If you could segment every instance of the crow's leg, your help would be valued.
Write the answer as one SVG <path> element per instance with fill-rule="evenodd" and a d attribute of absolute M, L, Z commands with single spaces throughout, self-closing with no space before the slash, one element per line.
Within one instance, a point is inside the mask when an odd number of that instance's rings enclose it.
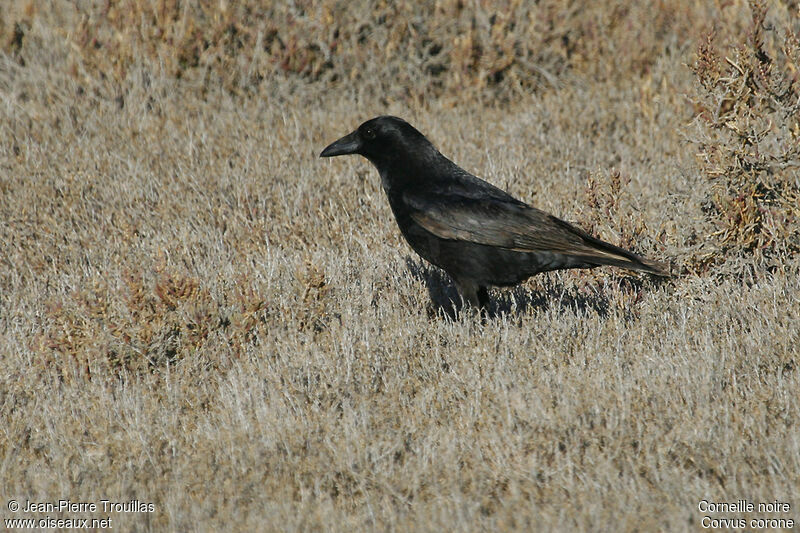
<path fill-rule="evenodd" d="M 477 290 L 477 297 L 478 303 L 481 309 L 488 310 L 489 302 L 489 296 L 488 291 L 486 286 L 479 286 Z"/>
<path fill-rule="evenodd" d="M 481 305 L 479 297 L 479 285 L 472 280 L 466 279 L 455 279 L 456 286 L 464 304 L 464 305 L 469 304 L 476 309 L 479 309 Z"/>
<path fill-rule="evenodd" d="M 487 287 L 483 286 L 472 280 L 466 279 L 455 279 L 456 285 L 465 306 L 468 304 L 474 309 L 479 311 L 483 317 L 488 311 L 489 297 Z"/>

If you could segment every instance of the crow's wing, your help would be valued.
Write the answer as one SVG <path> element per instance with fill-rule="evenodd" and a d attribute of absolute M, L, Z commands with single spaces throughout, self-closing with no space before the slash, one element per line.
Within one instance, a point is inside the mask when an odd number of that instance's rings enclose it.
<path fill-rule="evenodd" d="M 583 239 L 570 225 L 540 210 L 524 205 L 490 199 L 476 199 L 450 195 L 428 196 L 423 199 L 415 195 L 405 195 L 406 205 L 411 208 L 411 217 L 426 230 L 443 239 L 458 240 L 519 251 L 529 252 L 546 250 L 567 252 L 584 245 Z"/>
<path fill-rule="evenodd" d="M 464 241 L 522 252 L 552 252 L 594 260 L 599 264 L 611 264 L 664 274 L 663 266 L 628 251 L 595 238 L 578 228 L 545 212 L 524 204 L 508 202 L 495 199 L 476 199 L 453 195 L 422 196 L 406 194 L 404 198 L 412 219 L 426 230 L 442 239 Z"/>

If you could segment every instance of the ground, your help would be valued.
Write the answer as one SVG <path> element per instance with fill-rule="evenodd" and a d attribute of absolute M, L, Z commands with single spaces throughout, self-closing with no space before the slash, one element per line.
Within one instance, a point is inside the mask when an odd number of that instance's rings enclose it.
<path fill-rule="evenodd" d="M 555 51 L 538 79 L 514 81 L 515 65 L 478 82 L 462 79 L 479 67 L 457 63 L 458 40 L 443 51 L 460 70 L 430 73 L 428 94 L 412 85 L 391 93 L 375 89 L 393 64 L 324 78 L 288 63 L 246 86 L 201 63 L 170 61 L 145 48 L 99 67 L 91 54 L 102 46 L 80 36 L 103 12 L 87 5 L 85 20 L 66 2 L 41 13 L 16 3 L 0 58 L 0 476 L 1 518 L 110 518 L 121 531 L 382 530 L 694 530 L 719 519 L 800 520 L 800 401 L 800 261 L 787 236 L 767 254 L 723 240 L 709 200 L 715 193 L 699 153 L 694 55 L 700 36 L 666 25 L 646 65 L 623 63 L 632 75 L 612 76 L 597 70 L 608 54 L 624 54 L 607 43 L 596 60 L 559 69 Z M 409 120 L 457 164 L 538 207 L 671 266 L 676 276 L 665 282 L 611 268 L 540 275 L 516 288 L 492 290 L 492 317 L 450 313 L 455 290 L 449 277 L 419 259 L 401 238 L 374 169 L 363 158 L 318 159 L 320 149 L 377 114 L 395 114 Z M 98 511 L 13 512 L 11 502 L 59 502 L 96 502 Z M 152 510 L 105 511 L 100 501 L 152 504 Z M 754 511 L 709 510 L 707 503 L 752 501 Z M 768 512 L 757 505 L 778 500 L 791 508 Z"/>

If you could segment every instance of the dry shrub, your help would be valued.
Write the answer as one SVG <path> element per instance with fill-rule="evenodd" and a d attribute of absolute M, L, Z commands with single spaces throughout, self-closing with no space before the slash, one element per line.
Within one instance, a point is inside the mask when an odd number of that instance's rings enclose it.
<path fill-rule="evenodd" d="M 636 199 L 632 193 L 630 176 L 614 168 L 606 172 L 602 171 L 588 172 L 578 219 L 578 225 L 589 233 L 613 244 L 655 260 L 663 260 L 663 252 L 665 248 L 666 234 L 664 227 L 658 228 L 650 227 L 644 214 L 637 204 Z"/>
<path fill-rule="evenodd" d="M 701 262 L 713 262 L 731 253 L 744 252 L 765 259 L 796 254 L 800 249 L 800 47 L 797 35 L 800 20 L 797 9 L 775 7 L 775 16 L 768 20 L 768 9 L 762 1 L 751 1 L 752 23 L 744 38 L 723 55 L 717 51 L 713 32 L 700 44 L 693 68 L 698 82 L 695 103 L 699 165 L 713 185 L 703 207 L 716 226 L 712 236 L 724 252 L 699 258 Z"/>
<path fill-rule="evenodd" d="M 330 317 L 328 307 L 331 301 L 330 294 L 330 287 L 327 282 L 324 270 L 307 257 L 303 266 L 295 271 L 294 276 L 302 291 L 302 311 L 297 329 L 301 331 L 311 329 L 315 334 L 324 331 L 327 326 L 327 322 Z"/>
<path fill-rule="evenodd" d="M 42 332 L 33 339 L 31 346 L 43 368 L 51 369 L 64 381 L 92 379 L 94 375 L 113 376 L 162 372 L 167 366 L 198 358 L 198 354 L 208 353 L 210 345 L 215 344 L 215 351 L 222 345 L 234 357 L 239 358 L 254 346 L 284 330 L 296 335 L 308 333 L 315 337 L 324 334 L 337 315 L 331 310 L 332 292 L 322 268 L 309 259 L 295 270 L 296 299 L 289 298 L 282 308 L 272 304 L 255 288 L 256 282 L 249 274 L 241 274 L 235 281 L 214 289 L 208 288 L 208 281 L 176 265 L 168 265 L 163 255 L 159 255 L 150 266 L 125 269 L 119 288 L 103 278 L 95 277 L 82 282 L 79 289 L 50 298 L 45 307 Z M 206 366 L 225 367 L 222 356 L 201 363 Z"/>
<path fill-rule="evenodd" d="M 203 344 L 214 331 L 227 325 L 228 321 L 218 304 L 214 303 L 208 290 L 201 287 L 199 280 L 185 274 L 156 267 L 152 281 L 148 283 L 141 272 L 128 272 L 125 281 L 126 287 L 119 294 L 103 280 L 94 279 L 83 288 L 61 298 L 53 299 L 47 307 L 46 318 L 47 327 L 32 348 L 39 353 L 45 366 L 56 370 L 62 379 L 91 378 L 93 373 L 145 372 L 159 369 L 187 356 Z"/>
<path fill-rule="evenodd" d="M 532 3 L 515 1 L 466 3 L 460 0 L 436 2 L 341 2 L 330 0 L 275 3 L 159 0 L 124 0 L 105 3 L 77 3 L 74 7 L 74 29 L 65 29 L 66 36 L 73 42 L 74 75 L 119 85 L 128 77 L 131 67 L 142 63 L 169 76 L 188 78 L 204 89 L 221 84 L 236 95 L 269 90 L 269 81 L 278 78 L 343 87 L 353 93 L 383 94 L 387 103 L 399 100 L 419 103 L 430 97 L 448 96 L 452 100 L 478 96 L 507 99 L 541 85 L 556 86 L 563 75 L 569 72 L 601 79 L 624 79 L 647 72 L 664 50 L 676 46 L 671 36 L 690 32 L 701 7 L 676 0 L 637 4 L 616 0 L 600 3 L 553 0 Z M 21 46 L 28 21 L 38 13 L 32 8 L 5 24 L 1 41 L 7 49 Z"/>
<path fill-rule="evenodd" d="M 179 268 L 166 265 L 161 257 L 148 270 L 127 270 L 123 277 L 124 286 L 119 289 L 112 287 L 104 280 L 97 278 L 85 283 L 85 287 L 60 297 L 53 297 L 46 307 L 44 331 L 34 340 L 32 348 L 38 355 L 44 367 L 54 369 L 63 380 L 92 379 L 93 374 L 114 374 L 158 372 L 169 365 L 190 357 L 207 344 L 214 335 L 222 335 L 234 356 L 240 356 L 248 344 L 256 343 L 258 334 L 266 331 L 269 312 L 266 300 L 253 289 L 252 280 L 242 277 L 221 298 L 202 285 L 202 280 Z"/>
<path fill-rule="evenodd" d="M 19 2 L 10 2 L 0 10 L 0 50 L 4 51 L 17 58 L 22 47 L 25 34 L 30 30 L 31 22 L 36 11 L 34 2 L 31 1 L 26 4 Z"/>
<path fill-rule="evenodd" d="M 577 225 L 592 235 L 618 246 L 653 259 L 659 259 L 659 251 L 663 251 L 664 229 L 658 237 L 658 243 L 651 240 L 657 232 L 650 228 L 642 212 L 638 209 L 630 188 L 630 177 L 616 169 L 605 171 L 596 171 L 587 173 L 584 194 L 577 220 Z M 604 290 L 614 291 L 614 299 L 620 307 L 630 312 L 634 312 L 643 295 L 641 277 L 628 271 L 618 271 L 618 275 L 608 278 L 608 272 L 599 269 L 595 270 L 578 271 L 580 291 L 585 294 L 589 293 L 599 280 L 603 278 Z M 658 251 L 653 249 L 656 244 Z"/>
<path fill-rule="evenodd" d="M 650 234 L 645 221 L 640 212 L 633 207 L 633 201 L 629 190 L 630 176 L 621 174 L 619 170 L 613 169 L 608 172 L 597 171 L 588 173 L 584 191 L 585 199 L 583 203 L 585 209 L 581 211 L 580 226 L 592 235 L 600 236 L 616 245 L 627 249 L 634 250 L 641 244 L 643 238 Z"/>

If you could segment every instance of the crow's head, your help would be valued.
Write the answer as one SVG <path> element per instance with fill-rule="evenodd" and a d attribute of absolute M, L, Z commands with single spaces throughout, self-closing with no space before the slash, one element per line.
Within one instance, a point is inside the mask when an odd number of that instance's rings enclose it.
<path fill-rule="evenodd" d="M 407 122 L 399 118 L 391 116 L 381 116 L 365 122 L 354 131 L 329 145 L 321 152 L 320 157 L 329 157 L 350 154 L 358 154 L 367 158 L 380 169 L 386 165 L 403 159 L 407 159 L 409 155 L 419 156 L 424 154 L 433 148 L 430 142 L 417 130 Z"/>

